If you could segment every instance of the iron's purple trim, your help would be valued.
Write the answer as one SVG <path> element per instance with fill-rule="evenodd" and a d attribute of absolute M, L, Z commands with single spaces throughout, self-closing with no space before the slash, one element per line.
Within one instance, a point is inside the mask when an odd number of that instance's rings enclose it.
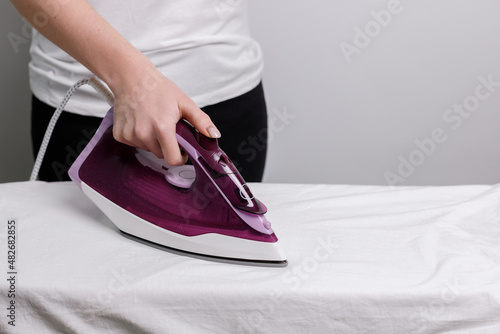
<path fill-rule="evenodd" d="M 199 164 L 199 167 L 205 172 L 207 176 L 218 190 L 227 203 L 242 220 L 251 227 L 255 230 L 262 233 L 270 235 L 274 233 L 269 222 L 267 220 L 262 214 L 254 214 L 242 211 L 242 210 L 235 208 L 224 192 L 220 188 L 218 184 L 216 183 L 202 164 Z M 203 156 L 188 142 L 188 140 L 177 133 L 176 137 L 179 144 L 195 161 L 199 161 L 198 159 Z"/>
<path fill-rule="evenodd" d="M 267 210 L 264 204 L 254 197 L 244 180 L 237 169 L 227 155 L 219 148 L 217 139 L 210 138 L 206 137 L 197 131 L 185 121 L 182 120 L 177 123 L 176 133 L 179 144 L 184 148 L 185 144 L 193 148 L 191 151 L 196 153 L 195 161 L 208 173 L 211 180 L 234 208 L 253 214 L 265 214 Z"/>
<path fill-rule="evenodd" d="M 106 129 L 113 125 L 113 113 L 114 107 L 111 107 L 108 111 L 96 132 L 84 149 L 77 158 L 69 169 L 68 173 L 73 182 L 77 184 L 81 189 L 81 183 L 82 181 L 79 175 L 79 171 L 81 166 L 86 159 L 92 151 L 103 135 Z"/>

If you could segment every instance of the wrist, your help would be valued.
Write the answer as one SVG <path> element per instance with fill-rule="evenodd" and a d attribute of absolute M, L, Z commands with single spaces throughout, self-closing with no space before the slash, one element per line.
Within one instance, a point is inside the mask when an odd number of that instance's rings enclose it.
<path fill-rule="evenodd" d="M 153 78 L 157 78 L 160 73 L 147 57 L 146 57 L 138 51 L 134 49 L 135 52 L 127 52 L 125 57 L 121 59 L 113 60 L 110 61 L 111 66 L 108 66 L 100 78 L 106 83 L 115 95 L 129 94 L 140 87 L 148 83 Z"/>

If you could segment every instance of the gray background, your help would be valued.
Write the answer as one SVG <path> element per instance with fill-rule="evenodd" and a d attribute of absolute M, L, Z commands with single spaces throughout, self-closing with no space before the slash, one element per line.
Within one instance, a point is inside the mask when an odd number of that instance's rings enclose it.
<path fill-rule="evenodd" d="M 309 183 L 388 184 L 386 174 L 399 175 L 398 184 L 411 185 L 436 185 L 482 183 L 497 183 L 500 179 L 500 130 L 500 86 L 487 98 L 455 129 L 444 118 L 446 110 L 465 101 L 472 101 L 481 76 L 500 83 L 500 2 L 493 0 L 464 1 L 400 0 L 398 14 L 392 14 L 390 22 L 384 26 L 377 24 L 372 11 L 387 10 L 390 1 L 351 1 L 249 0 L 250 19 L 253 36 L 262 44 L 266 63 L 264 79 L 270 119 L 273 123 L 265 182 Z M 0 61 L 1 65 L 0 114 L 0 182 L 27 180 L 32 163 L 29 133 L 29 115 L 30 97 L 27 74 L 28 44 L 21 44 L 17 53 L 7 38 L 9 33 L 22 37 L 25 24 L 9 2 L 0 2 Z M 364 30 L 367 26 L 372 35 L 369 44 L 359 48 L 359 53 L 353 54 L 349 63 L 341 50 L 341 43 L 355 45 L 356 29 Z M 428 142 L 435 129 L 441 129 L 442 142 L 421 148 L 415 142 Z M 235 0 L 222 1 L 229 7 Z M 403 169 L 401 161 L 408 161 Z"/>

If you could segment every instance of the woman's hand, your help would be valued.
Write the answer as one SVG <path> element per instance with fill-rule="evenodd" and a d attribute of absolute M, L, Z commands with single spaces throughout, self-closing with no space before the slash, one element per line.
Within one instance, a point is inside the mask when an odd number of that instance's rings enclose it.
<path fill-rule="evenodd" d="M 176 123 L 181 119 L 185 119 L 203 134 L 213 138 L 219 138 L 220 134 L 208 115 L 198 108 L 195 104 L 176 84 L 165 77 L 151 64 L 146 64 L 146 68 L 139 71 L 133 66 L 133 73 L 123 76 L 127 78 L 116 87 L 111 87 L 115 97 L 113 134 L 116 140 L 129 145 L 150 151 L 160 158 L 164 158 L 167 163 L 172 166 L 185 163 L 187 157 L 181 155 L 176 138 Z"/>

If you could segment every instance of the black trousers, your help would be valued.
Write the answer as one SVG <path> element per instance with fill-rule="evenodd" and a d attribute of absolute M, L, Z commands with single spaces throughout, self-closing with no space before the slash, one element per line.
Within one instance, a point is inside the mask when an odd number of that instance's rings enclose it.
<path fill-rule="evenodd" d="M 219 145 L 230 158 L 237 167 L 245 180 L 249 182 L 258 182 L 262 181 L 265 164 L 267 147 L 267 112 L 262 84 L 262 83 L 247 93 L 235 98 L 202 108 L 210 117 L 223 136 L 219 140 Z M 51 137 L 39 174 L 39 179 L 45 181 L 65 181 L 70 180 L 67 172 L 76 158 L 90 140 L 103 119 L 98 117 L 84 116 L 67 112 L 63 112 L 60 117 Z M 34 155 L 36 157 L 45 133 L 46 128 L 55 110 L 56 109 L 42 102 L 33 96 L 32 101 L 31 130 Z"/>

